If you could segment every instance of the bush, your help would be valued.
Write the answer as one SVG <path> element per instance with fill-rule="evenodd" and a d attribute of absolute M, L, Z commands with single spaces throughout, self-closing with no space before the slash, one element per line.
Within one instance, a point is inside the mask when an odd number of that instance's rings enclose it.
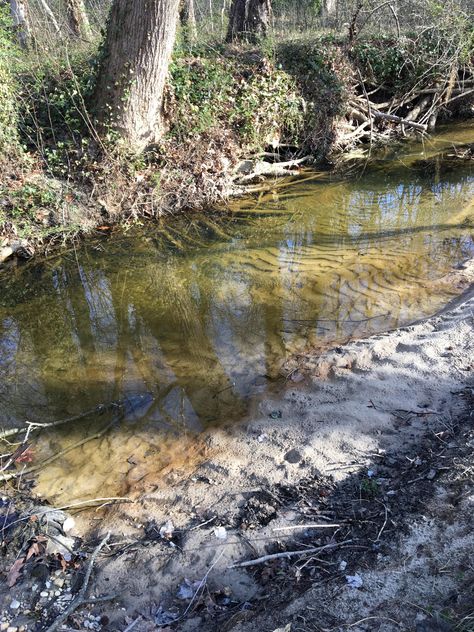
<path fill-rule="evenodd" d="M 303 123 L 303 103 L 295 82 L 289 74 L 278 68 L 264 56 L 256 53 L 240 60 L 222 56 L 212 51 L 198 57 L 175 57 L 170 69 L 170 93 L 167 100 L 167 106 L 171 115 L 170 135 L 181 139 L 219 128 L 226 129 L 230 126 L 241 144 L 250 148 L 260 147 L 276 136 L 294 140 Z"/>
<path fill-rule="evenodd" d="M 19 130 L 22 141 L 29 150 L 36 151 L 40 148 L 47 167 L 52 174 L 65 177 L 72 170 L 79 176 L 88 161 L 87 152 L 93 127 L 86 105 L 94 85 L 96 61 L 96 54 L 86 50 L 80 50 L 68 56 L 63 56 L 58 59 L 47 58 L 42 60 L 29 59 L 21 75 L 21 108 L 19 114 Z"/>

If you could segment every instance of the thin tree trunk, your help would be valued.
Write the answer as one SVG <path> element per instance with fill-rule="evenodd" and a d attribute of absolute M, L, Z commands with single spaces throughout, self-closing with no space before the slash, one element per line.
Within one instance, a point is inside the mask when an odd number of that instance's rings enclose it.
<path fill-rule="evenodd" d="M 39 2 L 45 12 L 49 18 L 54 28 L 57 33 L 60 33 L 60 28 L 58 23 L 54 15 L 54 14 L 46 1 L 47 0 L 39 0 Z"/>
<path fill-rule="evenodd" d="M 180 13 L 180 21 L 182 26 L 184 30 L 184 36 L 185 40 L 190 42 L 196 40 L 197 34 L 195 8 L 194 0 L 181 0 Z"/>
<path fill-rule="evenodd" d="M 87 40 L 91 39 L 92 34 L 90 24 L 84 4 L 84 0 L 66 0 L 66 8 L 69 30 L 74 37 L 81 38 Z"/>
<path fill-rule="evenodd" d="M 269 29 L 271 16 L 271 4 L 270 0 L 233 0 L 230 10 L 229 23 L 226 41 L 230 42 L 241 40 L 254 42 L 260 38 L 265 37 Z"/>
<path fill-rule="evenodd" d="M 31 38 L 31 30 L 28 17 L 27 6 L 26 0 L 10 0 L 10 10 L 13 22 L 17 35 L 20 46 L 25 49 L 29 46 Z"/>
<path fill-rule="evenodd" d="M 130 149 L 140 152 L 149 144 L 158 140 L 163 130 L 162 111 L 163 94 L 170 59 L 175 39 L 179 4 L 179 0 L 114 0 L 108 22 L 103 58 L 100 69 L 94 97 L 98 121 L 103 131 L 111 129 L 127 142 Z"/>
<path fill-rule="evenodd" d="M 336 15 L 337 5 L 336 0 L 323 0 L 321 6 L 321 14 L 322 22 L 323 26 L 328 27 L 334 26 L 336 22 Z"/>

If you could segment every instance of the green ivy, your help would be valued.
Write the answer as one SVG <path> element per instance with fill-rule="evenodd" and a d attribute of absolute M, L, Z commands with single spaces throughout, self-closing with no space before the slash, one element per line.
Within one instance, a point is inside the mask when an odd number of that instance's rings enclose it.
<path fill-rule="evenodd" d="M 260 145 L 275 135 L 295 136 L 303 123 L 303 104 L 293 78 L 263 56 L 257 64 L 255 58 L 247 63 L 208 52 L 208 57 L 175 57 L 170 69 L 170 84 L 172 107 L 170 135 L 181 138 L 199 134 L 212 129 L 228 127 L 229 123 L 242 144 L 252 147 Z"/>
<path fill-rule="evenodd" d="M 0 149 L 1 153 L 8 152 L 17 147 L 18 141 L 18 137 L 16 132 L 17 114 L 18 88 L 14 75 L 14 70 L 16 62 L 17 50 L 13 37 L 13 29 L 9 13 L 8 6 L 0 5 Z"/>

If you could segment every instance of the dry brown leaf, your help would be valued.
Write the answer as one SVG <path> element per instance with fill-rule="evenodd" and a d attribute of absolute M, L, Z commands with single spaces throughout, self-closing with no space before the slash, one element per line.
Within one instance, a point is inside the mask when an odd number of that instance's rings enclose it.
<path fill-rule="evenodd" d="M 20 576 L 21 570 L 25 562 L 25 558 L 23 557 L 17 559 L 14 563 L 9 570 L 7 574 L 7 583 L 10 588 L 14 586 L 18 580 L 19 576 Z"/>
<path fill-rule="evenodd" d="M 28 551 L 26 557 L 26 561 L 27 561 L 33 556 L 37 556 L 40 554 L 38 542 L 33 542 Z"/>

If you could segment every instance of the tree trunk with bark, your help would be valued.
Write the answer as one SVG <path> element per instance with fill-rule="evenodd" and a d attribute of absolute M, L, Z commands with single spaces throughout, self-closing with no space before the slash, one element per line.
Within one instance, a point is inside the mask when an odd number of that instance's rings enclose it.
<path fill-rule="evenodd" d="M 109 17 L 102 61 L 95 90 L 94 99 L 98 121 L 102 131 L 112 130 L 124 140 L 133 151 L 140 152 L 148 145 L 158 140 L 163 130 L 162 111 L 163 94 L 171 55 L 175 39 L 179 4 L 179 0 L 114 0 Z"/>
<path fill-rule="evenodd" d="M 228 31 L 226 41 L 231 42 L 239 40 L 254 42 L 260 38 L 265 37 L 269 29 L 271 16 L 271 0 L 233 0 L 230 10 Z"/>
<path fill-rule="evenodd" d="M 195 7 L 194 0 L 181 0 L 180 7 L 180 21 L 183 28 L 184 36 L 185 40 L 189 42 L 195 41 L 197 36 L 196 20 L 195 11 Z"/>
<path fill-rule="evenodd" d="M 336 22 L 337 6 L 337 0 L 322 0 L 321 7 L 321 14 L 322 22 L 323 26 L 328 27 L 334 26 Z"/>
<path fill-rule="evenodd" d="M 84 0 L 66 0 L 66 8 L 68 24 L 70 33 L 75 37 L 89 40 L 92 34 L 90 24 L 84 4 Z"/>
<path fill-rule="evenodd" d="M 9 3 L 13 23 L 20 46 L 25 49 L 29 46 L 31 39 L 31 30 L 28 17 L 27 4 L 26 0 L 10 0 Z"/>

